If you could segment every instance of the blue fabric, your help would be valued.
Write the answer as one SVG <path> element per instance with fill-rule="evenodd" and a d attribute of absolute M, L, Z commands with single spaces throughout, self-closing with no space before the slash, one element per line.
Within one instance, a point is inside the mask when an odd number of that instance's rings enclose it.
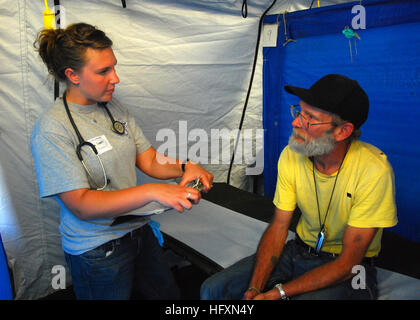
<path fill-rule="evenodd" d="M 12 300 L 13 298 L 12 290 L 11 285 L 9 273 L 8 269 L 8 265 L 6 255 L 2 241 L 1 234 L 0 236 L 0 300 Z"/>
<path fill-rule="evenodd" d="M 160 225 L 161 224 L 153 220 L 150 220 L 149 223 L 148 223 L 152 230 L 154 234 L 157 239 L 160 246 L 163 246 L 164 241 L 163 236 L 160 231 L 159 229 Z"/>
<path fill-rule="evenodd" d="M 298 98 L 285 92 L 284 85 L 288 84 L 307 88 L 323 76 L 330 73 L 340 73 L 358 81 L 368 94 L 370 101 L 369 118 L 361 128 L 362 134 L 361 140 L 372 144 L 384 151 L 394 169 L 396 180 L 396 194 L 399 224 L 391 230 L 410 240 L 420 242 L 420 207 L 418 198 L 420 194 L 420 134 L 418 128 L 420 121 L 420 110 L 418 106 L 420 99 L 420 60 L 418 56 L 420 49 L 420 7 L 417 1 L 371 1 L 363 4 L 366 10 L 366 29 L 354 30 L 362 39 L 358 40 L 354 37 L 349 40 L 342 32 L 346 26 L 351 26 L 352 18 L 356 15 L 351 13 L 352 6 L 361 3 L 356 2 L 295 12 L 286 15 L 288 37 L 297 40 L 284 46 L 284 28 L 282 16 L 266 16 L 264 23 L 279 21 L 278 45 L 274 48 L 264 48 L 263 85 L 263 121 L 265 132 L 265 158 L 264 171 L 266 196 L 272 197 L 275 191 L 277 172 L 277 161 L 281 151 L 287 144 L 291 129 L 292 120 L 288 106 L 299 102 Z M 350 57 L 350 44 L 352 51 L 353 63 Z"/>
<path fill-rule="evenodd" d="M 82 300 L 129 300 L 134 290 L 141 294 L 142 298 L 155 300 L 180 299 L 180 293 L 172 273 L 163 256 L 163 249 L 158 245 L 150 227 L 144 226 L 140 234 L 133 237 L 126 237 L 110 241 L 94 249 L 79 255 L 72 255 L 65 253 L 65 258 L 70 270 L 74 289 L 77 299 Z"/>
<path fill-rule="evenodd" d="M 200 294 L 202 300 L 237 300 L 242 299 L 245 292 L 248 288 L 250 282 L 254 267 L 256 256 L 252 255 L 241 260 L 233 265 L 209 278 L 202 284 Z M 283 252 L 278 262 L 271 273 L 266 285 L 262 292 L 265 292 L 271 289 L 278 283 L 286 283 L 300 276 L 309 271 L 334 260 L 334 257 L 324 256 L 316 256 L 309 253 L 306 248 L 296 244 L 296 240 L 291 240 L 285 246 Z M 301 300 L 340 300 L 377 299 L 377 293 L 376 269 L 373 266 L 363 265 L 366 272 L 365 289 L 353 289 L 351 279 L 334 286 L 291 297 L 292 299 Z"/>

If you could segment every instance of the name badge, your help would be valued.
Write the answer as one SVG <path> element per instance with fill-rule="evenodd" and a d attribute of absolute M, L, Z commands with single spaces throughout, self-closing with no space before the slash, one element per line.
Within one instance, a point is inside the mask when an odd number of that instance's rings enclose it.
<path fill-rule="evenodd" d="M 100 155 L 110 150 L 112 150 L 112 146 L 107 139 L 105 135 L 100 136 L 96 137 L 95 137 L 87 141 L 93 144 L 96 148 L 98 152 L 98 155 Z"/>

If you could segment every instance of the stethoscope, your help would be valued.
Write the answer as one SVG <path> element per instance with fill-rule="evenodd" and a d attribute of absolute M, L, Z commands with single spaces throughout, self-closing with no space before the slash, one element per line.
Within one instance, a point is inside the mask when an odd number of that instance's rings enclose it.
<path fill-rule="evenodd" d="M 99 156 L 96 146 L 90 142 L 84 140 L 77 127 L 71 114 L 67 103 L 66 96 L 66 92 L 64 92 L 63 97 L 63 101 L 67 114 L 72 126 L 74 129 L 78 138 L 79 142 L 78 146 L 76 148 L 76 153 L 92 182 L 97 186 L 88 168 L 85 163 L 83 158 L 81 152 L 82 147 L 87 146 L 91 148 L 96 156 L 101 166 L 104 178 L 104 185 L 101 187 L 99 187 L 95 190 L 103 190 L 107 185 L 111 181 L 107 177 L 101 158 Z M 106 102 L 99 102 L 97 104 L 105 109 L 112 123 L 112 127 L 114 132 L 120 135 L 125 134 L 125 127 L 123 123 L 115 120 L 106 105 Z"/>

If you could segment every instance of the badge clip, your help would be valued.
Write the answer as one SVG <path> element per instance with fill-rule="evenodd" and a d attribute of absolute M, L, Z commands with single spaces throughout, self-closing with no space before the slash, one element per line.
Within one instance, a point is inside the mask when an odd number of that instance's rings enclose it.
<path fill-rule="evenodd" d="M 326 236 L 326 232 L 323 227 L 318 235 L 315 247 L 315 253 L 318 254 L 320 252 L 325 240 Z"/>

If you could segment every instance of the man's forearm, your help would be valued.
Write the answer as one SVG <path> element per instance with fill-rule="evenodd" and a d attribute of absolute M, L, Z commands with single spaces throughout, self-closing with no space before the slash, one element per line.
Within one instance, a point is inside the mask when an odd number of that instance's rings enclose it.
<path fill-rule="evenodd" d="M 287 228 L 283 230 L 279 231 L 274 225 L 270 225 L 265 232 L 262 238 L 258 247 L 256 259 L 256 263 L 254 269 L 253 275 L 250 283 L 250 287 L 254 287 L 261 291 L 263 290 L 268 279 L 273 269 L 277 263 L 284 247 L 288 232 Z"/>
<path fill-rule="evenodd" d="M 347 226 L 343 236 L 343 248 L 339 257 L 331 262 L 314 269 L 291 281 L 283 285 L 283 288 L 287 295 L 293 296 L 299 294 L 331 286 L 352 278 L 352 267 L 360 263 L 365 255 L 369 245 L 377 232 L 377 228 L 360 228 L 349 226 Z"/>
<path fill-rule="evenodd" d="M 282 285 L 283 289 L 288 297 L 302 294 L 308 292 L 328 287 L 346 280 L 352 277 L 351 269 L 337 259 L 337 260 L 331 262 L 316 268 L 304 274 L 293 280 Z M 271 300 L 280 299 L 280 294 L 278 288 L 274 288 L 257 296 L 256 299 L 262 299 Z"/>
<path fill-rule="evenodd" d="M 340 256 L 335 260 L 313 269 L 287 283 L 283 284 L 283 289 L 287 296 L 293 296 L 320 289 L 332 286 L 354 277 L 352 271 L 353 266 L 360 264 L 367 251 L 368 247 L 376 233 L 377 228 L 360 228 L 347 226 L 343 236 L 343 247 Z M 255 297 L 255 299 L 280 299 L 280 294 L 276 287 Z"/>
<path fill-rule="evenodd" d="M 316 268 L 285 284 L 283 284 L 283 289 L 286 293 L 287 296 L 293 296 L 328 287 L 344 281 L 352 277 L 351 268 L 353 267 L 337 258 L 336 260 Z"/>

